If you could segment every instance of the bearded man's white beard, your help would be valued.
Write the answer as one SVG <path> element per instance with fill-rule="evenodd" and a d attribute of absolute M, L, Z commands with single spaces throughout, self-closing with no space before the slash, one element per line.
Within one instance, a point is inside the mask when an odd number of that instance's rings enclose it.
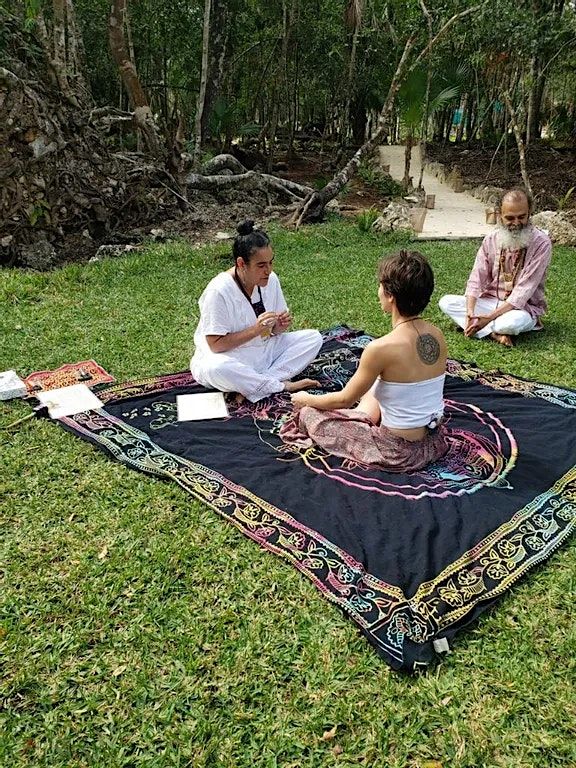
<path fill-rule="evenodd" d="M 518 230 L 510 230 L 504 226 L 500 225 L 497 229 L 497 234 L 498 244 L 500 248 L 503 248 L 515 250 L 527 248 L 531 238 L 531 232 L 530 225 L 527 225 Z"/>

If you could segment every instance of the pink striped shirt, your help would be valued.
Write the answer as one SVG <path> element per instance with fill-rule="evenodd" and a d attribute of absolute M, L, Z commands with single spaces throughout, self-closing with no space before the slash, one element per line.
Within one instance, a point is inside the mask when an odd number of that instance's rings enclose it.
<path fill-rule="evenodd" d="M 466 296 L 479 297 L 496 297 L 516 308 L 525 310 L 534 318 L 538 318 L 546 312 L 547 308 L 544 289 L 547 271 L 551 258 L 551 241 L 547 234 L 531 225 L 532 236 L 527 249 L 524 264 L 517 276 L 513 289 L 506 299 L 506 288 L 502 271 L 499 271 L 500 248 L 497 241 L 498 231 L 493 232 L 485 237 L 476 256 L 475 262 L 466 286 Z M 512 271 L 513 261 L 517 254 L 506 248 L 505 258 L 506 271 Z"/>

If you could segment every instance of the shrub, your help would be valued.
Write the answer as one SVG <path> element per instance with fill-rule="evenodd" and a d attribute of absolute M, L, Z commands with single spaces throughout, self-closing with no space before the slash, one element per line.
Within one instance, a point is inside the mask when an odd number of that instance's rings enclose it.
<path fill-rule="evenodd" d="M 378 210 L 372 207 L 372 208 L 363 210 L 356 214 L 355 219 L 358 227 L 361 232 L 366 232 L 370 231 L 379 214 Z"/>
<path fill-rule="evenodd" d="M 314 189 L 318 191 L 322 189 L 328 183 L 329 179 L 325 177 L 321 176 L 317 176 L 312 182 L 312 186 Z"/>
<path fill-rule="evenodd" d="M 565 194 L 561 196 L 556 199 L 557 209 L 560 211 L 566 210 L 569 206 L 570 200 L 573 194 L 576 190 L 576 186 L 572 186 Z"/>
<path fill-rule="evenodd" d="M 365 184 L 379 194 L 385 197 L 393 197 L 402 195 L 402 185 L 398 182 L 394 180 L 391 176 L 380 169 L 366 164 L 361 164 L 358 170 L 358 174 Z"/>

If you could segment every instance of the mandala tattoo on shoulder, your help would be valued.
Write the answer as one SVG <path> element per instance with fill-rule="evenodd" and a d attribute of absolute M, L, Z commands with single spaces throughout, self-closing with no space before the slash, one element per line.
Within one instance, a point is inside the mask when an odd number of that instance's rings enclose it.
<path fill-rule="evenodd" d="M 416 347 L 418 355 L 424 364 L 432 365 L 438 361 L 440 354 L 440 346 L 438 340 L 432 335 L 427 333 L 418 336 L 416 343 Z"/>

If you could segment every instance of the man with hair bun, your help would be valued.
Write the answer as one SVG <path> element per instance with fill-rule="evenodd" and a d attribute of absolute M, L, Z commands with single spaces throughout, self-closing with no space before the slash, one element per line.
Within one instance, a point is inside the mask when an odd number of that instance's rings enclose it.
<path fill-rule="evenodd" d="M 315 330 L 288 331 L 292 318 L 285 301 L 278 278 L 272 270 L 274 256 L 267 233 L 254 228 L 254 221 L 246 221 L 238 227 L 238 234 L 233 243 L 234 266 L 214 277 L 199 298 L 200 319 L 194 335 L 195 350 L 190 366 L 192 374 L 200 384 L 226 392 L 235 392 L 253 402 L 281 391 L 291 392 L 319 386 L 318 381 L 310 379 L 291 380 L 314 360 L 322 344 L 321 334 Z"/>
<path fill-rule="evenodd" d="M 541 318 L 547 308 L 544 289 L 547 271 L 551 258 L 551 241 L 547 234 L 530 224 L 532 200 L 523 188 L 513 188 L 504 192 L 499 203 L 499 225 L 497 229 L 485 237 L 479 250 L 465 289 L 465 295 L 446 295 L 441 298 L 439 304 L 441 310 L 450 317 L 463 329 L 466 336 L 478 338 L 489 337 L 507 347 L 513 347 L 515 338 L 521 333 L 542 329 Z"/>

